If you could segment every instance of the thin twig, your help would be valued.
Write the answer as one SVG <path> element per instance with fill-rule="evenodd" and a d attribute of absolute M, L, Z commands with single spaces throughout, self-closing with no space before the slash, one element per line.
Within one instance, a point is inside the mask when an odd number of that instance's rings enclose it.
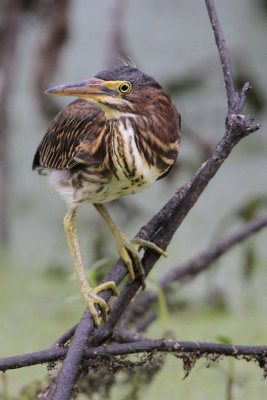
<path fill-rule="evenodd" d="M 72 338 L 78 325 L 77 323 L 76 325 L 71 328 L 63 334 L 62 335 L 61 337 L 57 339 L 51 347 L 52 348 L 61 347 L 66 344 L 66 342 Z"/>
<path fill-rule="evenodd" d="M 183 264 L 178 268 L 174 268 L 171 272 L 167 274 L 160 280 L 160 284 L 162 288 L 166 287 L 169 284 L 174 281 L 183 279 L 184 278 L 192 277 L 197 275 L 211 266 L 212 263 L 228 251 L 228 250 L 259 231 L 267 226 L 267 215 L 256 219 L 246 224 L 236 232 L 232 234 L 227 237 L 220 240 L 217 243 L 213 244 L 195 257 Z"/>
<path fill-rule="evenodd" d="M 147 327 L 156 320 L 158 315 L 157 314 L 156 312 L 152 312 L 147 316 L 145 316 L 142 320 L 137 323 L 135 328 L 138 333 L 146 331 Z"/>
<path fill-rule="evenodd" d="M 257 218 L 241 227 L 241 228 L 234 233 L 226 237 L 221 239 L 187 261 L 177 267 L 173 268 L 160 279 L 159 286 L 166 291 L 175 281 L 182 281 L 191 279 L 195 277 L 212 266 L 217 266 L 214 262 L 235 246 L 267 226 L 267 215 Z M 146 293 L 142 296 L 140 300 L 136 301 L 129 310 L 125 318 L 124 323 L 126 326 L 137 317 L 143 315 L 146 311 L 150 309 L 151 305 L 159 299 L 156 293 L 151 291 L 146 291 Z"/>
<path fill-rule="evenodd" d="M 246 82 L 243 86 L 241 91 L 240 94 L 240 111 L 242 111 L 246 100 L 246 95 L 247 97 L 248 92 L 251 88 L 251 86 L 249 82 Z"/>
<path fill-rule="evenodd" d="M 111 339 L 118 343 L 129 343 L 139 341 L 143 341 L 148 339 L 138 333 L 129 331 L 121 328 L 115 328 Z"/>
<path fill-rule="evenodd" d="M 230 60 L 229 53 L 220 24 L 214 4 L 214 0 L 205 0 L 209 16 L 213 30 L 217 47 L 218 49 L 222 67 L 228 102 L 228 111 L 230 112 L 234 111 L 234 107 L 236 100 L 236 95 L 235 91 L 233 75 Z"/>

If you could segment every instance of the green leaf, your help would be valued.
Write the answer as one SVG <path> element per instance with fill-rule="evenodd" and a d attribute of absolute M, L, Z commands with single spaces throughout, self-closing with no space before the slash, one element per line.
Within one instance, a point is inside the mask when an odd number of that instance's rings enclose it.
<path fill-rule="evenodd" d="M 230 338 L 226 336 L 220 335 L 221 336 L 217 336 L 217 340 L 221 343 L 223 344 L 232 345 L 232 342 Z"/>

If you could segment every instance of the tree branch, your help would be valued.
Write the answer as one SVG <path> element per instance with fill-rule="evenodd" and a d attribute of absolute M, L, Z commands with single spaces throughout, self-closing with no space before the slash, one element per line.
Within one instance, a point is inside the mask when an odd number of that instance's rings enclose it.
<path fill-rule="evenodd" d="M 246 224 L 242 227 L 236 232 L 232 234 L 227 237 L 220 240 L 217 243 L 213 244 L 205 250 L 179 267 L 174 269 L 160 280 L 160 284 L 162 288 L 166 287 L 169 284 L 174 281 L 183 279 L 184 278 L 193 277 L 210 267 L 212 263 L 226 253 L 230 249 L 241 242 L 249 237 L 253 234 L 258 233 L 259 231 L 267 226 L 267 215 L 256 219 Z"/>
<path fill-rule="evenodd" d="M 56 348 L 64 346 L 65 343 L 72 338 L 78 325 L 79 324 L 76 324 L 62 335 L 61 337 L 57 339 L 51 347 L 52 348 Z"/>
<path fill-rule="evenodd" d="M 205 0 L 206 5 L 209 16 L 213 30 L 217 47 L 219 52 L 220 59 L 222 67 L 228 102 L 228 112 L 236 111 L 235 106 L 237 100 L 236 95 L 232 70 L 230 60 L 229 53 L 220 24 L 214 4 L 214 0 Z M 241 112 L 241 110 L 238 111 Z"/>
<path fill-rule="evenodd" d="M 166 249 L 173 235 L 196 202 L 210 181 L 231 152 L 233 148 L 242 138 L 259 129 L 259 125 L 253 126 L 253 119 L 249 116 L 239 114 L 242 110 L 247 92 L 248 86 L 242 90 L 241 94 L 236 97 L 233 82 L 233 77 L 230 65 L 229 57 L 214 6 L 213 0 L 206 0 L 207 8 L 211 19 L 216 41 L 220 55 L 227 92 L 228 104 L 228 114 L 225 134 L 211 156 L 184 187 L 178 190 L 172 198 L 148 224 L 142 228 L 138 235 L 144 239 L 151 240 L 164 249 Z M 96 331 L 95 330 L 92 318 L 88 309 L 84 313 L 76 330 L 66 357 L 59 374 L 55 400 L 66 400 L 70 398 L 73 386 L 78 376 L 79 365 L 83 358 L 86 345 L 99 345 L 111 336 L 114 327 L 130 302 L 140 288 L 140 282 L 136 280 L 132 283 L 128 282 L 123 288 L 119 298 L 114 303 L 112 312 L 107 322 Z M 120 259 L 106 276 L 104 281 L 113 280 L 118 285 L 126 275 L 126 269 Z M 150 250 L 146 250 L 142 262 L 147 276 L 159 257 L 159 255 Z M 104 300 L 108 301 L 111 295 L 110 291 L 106 291 L 100 294 Z"/>
<path fill-rule="evenodd" d="M 182 281 L 186 279 L 191 279 L 198 275 L 212 266 L 216 265 L 214 262 L 236 245 L 267 226 L 267 214 L 265 216 L 255 219 L 241 227 L 238 231 L 226 237 L 221 239 L 204 250 L 194 257 L 185 262 L 164 275 L 159 282 L 159 286 L 164 290 L 168 289 L 171 284 L 176 281 Z M 136 301 L 129 310 L 124 321 L 125 325 L 129 324 L 132 320 L 138 316 L 143 315 L 158 298 L 157 293 L 150 291 L 146 291 L 146 293 L 142 296 L 140 300 Z"/>
<path fill-rule="evenodd" d="M 197 353 L 198 355 L 217 354 L 234 357 L 245 356 L 256 357 L 257 361 L 261 361 L 261 366 L 266 368 L 267 362 L 267 346 L 250 346 L 230 345 L 207 342 L 196 342 L 161 339 L 151 340 L 153 339 L 145 339 L 127 343 L 105 345 L 98 347 L 91 347 L 84 350 L 84 359 L 93 359 L 99 357 L 118 356 L 123 355 L 157 351 L 162 352 L 172 352 L 177 354 L 182 353 Z M 4 372 L 11 369 L 15 369 L 38 364 L 62 360 L 67 354 L 68 349 L 48 349 L 42 351 L 20 355 L 14 357 L 4 358 L 0 360 L 0 370 Z"/>

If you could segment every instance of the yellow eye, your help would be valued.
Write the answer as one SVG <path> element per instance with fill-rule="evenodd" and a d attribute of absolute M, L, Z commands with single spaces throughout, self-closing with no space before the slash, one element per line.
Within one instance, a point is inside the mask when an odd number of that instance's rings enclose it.
<path fill-rule="evenodd" d="M 127 82 L 123 82 L 119 87 L 119 91 L 123 94 L 128 93 L 132 88 L 132 86 L 130 82 L 126 81 Z"/>

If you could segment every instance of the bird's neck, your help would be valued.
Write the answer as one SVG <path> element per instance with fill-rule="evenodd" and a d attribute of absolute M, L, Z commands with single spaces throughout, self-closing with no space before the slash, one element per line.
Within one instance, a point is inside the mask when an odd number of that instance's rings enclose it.
<path fill-rule="evenodd" d="M 108 108 L 108 109 L 104 111 L 105 113 L 105 117 L 107 121 L 111 121 L 110 120 L 114 121 L 118 121 L 118 122 L 123 118 L 134 118 L 135 116 L 135 115 L 130 113 L 126 113 L 115 108 Z"/>

